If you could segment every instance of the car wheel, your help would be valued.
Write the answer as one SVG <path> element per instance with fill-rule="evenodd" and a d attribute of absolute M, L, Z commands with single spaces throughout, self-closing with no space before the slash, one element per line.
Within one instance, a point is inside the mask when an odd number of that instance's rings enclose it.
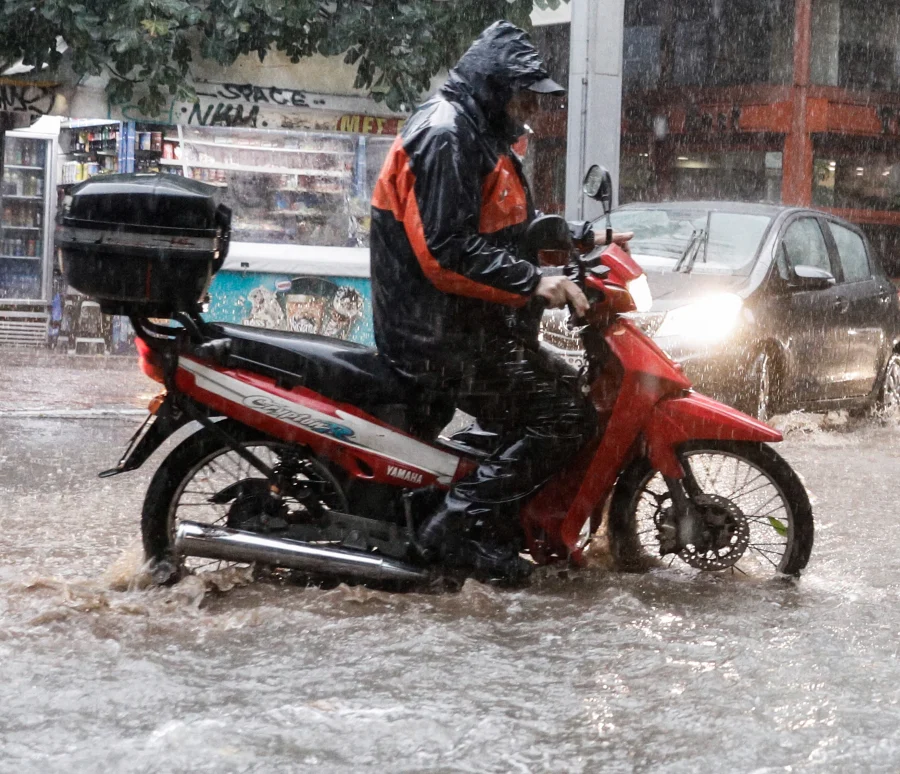
<path fill-rule="evenodd" d="M 750 373 L 751 377 L 750 382 L 751 388 L 747 413 L 759 420 L 764 422 L 768 421 L 772 413 L 772 359 L 768 353 L 764 351 L 759 353 L 752 364 Z"/>
<path fill-rule="evenodd" d="M 888 361 L 884 380 L 879 401 L 880 407 L 887 411 L 896 411 L 900 406 L 900 354 L 894 352 L 890 357 Z"/>

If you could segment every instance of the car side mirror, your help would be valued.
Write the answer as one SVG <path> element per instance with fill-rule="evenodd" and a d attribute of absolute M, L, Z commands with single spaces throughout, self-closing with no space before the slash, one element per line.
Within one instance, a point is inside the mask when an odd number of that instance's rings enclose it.
<path fill-rule="evenodd" d="M 792 274 L 791 287 L 798 290 L 811 291 L 828 289 L 836 284 L 836 278 L 829 272 L 820 268 L 806 265 L 800 265 L 793 268 Z"/>
<path fill-rule="evenodd" d="M 545 215 L 536 218 L 529 225 L 520 243 L 520 248 L 524 256 L 530 260 L 537 262 L 541 253 L 565 253 L 562 263 L 566 262 L 573 247 L 573 242 L 568 222 L 559 215 Z M 540 262 L 558 266 L 558 254 L 553 260 Z"/>

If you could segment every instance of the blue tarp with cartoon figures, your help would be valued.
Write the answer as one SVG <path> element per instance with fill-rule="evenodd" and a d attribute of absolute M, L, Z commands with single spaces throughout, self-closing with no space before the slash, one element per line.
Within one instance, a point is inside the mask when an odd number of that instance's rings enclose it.
<path fill-rule="evenodd" d="M 374 347 L 370 282 L 369 278 L 221 271 L 215 277 L 210 288 L 210 304 L 204 319 L 280 330 L 314 333 Z M 110 354 L 135 355 L 134 332 L 126 317 L 102 317 L 96 304 L 80 296 L 66 296 L 60 291 L 54 299 L 48 344 L 54 348 L 67 348 L 72 352 L 78 352 L 78 341 L 102 342 Z M 84 312 L 87 307 L 96 308 L 97 314 L 92 317 Z"/>
<path fill-rule="evenodd" d="M 273 329 L 317 334 L 351 341 L 374 347 L 370 282 L 368 278 L 282 275 L 265 273 L 223 271 L 216 275 L 210 289 L 210 302 L 208 311 L 204 316 L 207 320 L 227 322 Z"/>

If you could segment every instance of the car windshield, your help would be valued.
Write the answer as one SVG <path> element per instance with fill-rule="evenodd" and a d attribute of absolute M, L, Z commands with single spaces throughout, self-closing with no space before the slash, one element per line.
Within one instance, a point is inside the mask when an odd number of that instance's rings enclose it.
<path fill-rule="evenodd" d="M 635 236 L 631 244 L 633 256 L 644 269 L 650 271 L 664 271 L 674 268 L 688 246 L 694 233 L 708 231 L 708 239 L 700 246 L 692 269 L 693 273 L 748 274 L 751 270 L 761 242 L 772 220 L 768 215 L 723 212 L 689 208 L 668 208 L 624 209 L 612 213 L 613 228 L 620 232 L 634 231 Z M 595 227 L 602 230 L 603 221 L 598 221 Z"/>

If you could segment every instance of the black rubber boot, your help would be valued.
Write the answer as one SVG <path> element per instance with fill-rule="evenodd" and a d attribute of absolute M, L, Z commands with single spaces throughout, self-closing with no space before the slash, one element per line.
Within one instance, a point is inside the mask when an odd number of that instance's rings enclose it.
<path fill-rule="evenodd" d="M 454 546 L 445 551 L 443 556 L 444 564 L 451 567 L 458 567 L 472 570 L 472 576 L 481 581 L 500 581 L 504 583 L 515 584 L 522 583 L 528 579 L 534 567 L 532 563 L 520 557 L 512 548 L 487 545 L 470 539 L 464 539 Z"/>
<path fill-rule="evenodd" d="M 527 579 L 533 567 L 532 563 L 522 559 L 512 547 L 484 543 L 465 537 L 466 525 L 491 513 L 491 509 L 462 499 L 449 494 L 434 514 L 428 518 L 419 530 L 417 538 L 420 544 L 433 558 L 448 567 L 471 570 L 474 577 L 484 580 L 500 580 L 511 583 L 520 583 Z"/>
<path fill-rule="evenodd" d="M 469 512 L 473 506 L 471 502 L 455 497 L 452 493 L 447 495 L 445 499 L 438 508 L 420 527 L 417 535 L 418 541 L 422 547 L 429 551 L 438 552 L 451 536 L 461 536 L 464 531 L 465 524 L 469 517 L 478 514 Z"/>

